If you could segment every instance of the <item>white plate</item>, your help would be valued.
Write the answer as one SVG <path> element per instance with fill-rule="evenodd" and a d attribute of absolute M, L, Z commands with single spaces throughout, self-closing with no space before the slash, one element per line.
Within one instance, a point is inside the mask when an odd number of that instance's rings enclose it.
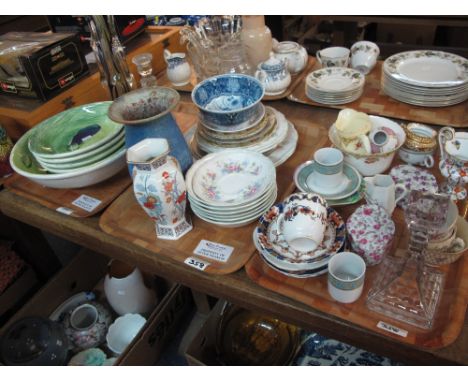
<path fill-rule="evenodd" d="M 209 154 L 202 159 L 196 162 L 188 171 L 186 175 L 186 183 L 190 193 L 206 203 L 211 205 L 224 206 L 241 204 L 256 199 L 263 194 L 276 179 L 276 174 L 273 162 L 263 155 L 250 150 L 240 149 L 227 149 L 217 153 Z"/>
<path fill-rule="evenodd" d="M 420 86 L 437 87 L 457 86 L 468 82 L 468 60 L 460 56 L 440 51 L 421 50 L 417 51 L 409 51 L 396 54 L 386 59 L 383 66 L 385 72 L 399 81 Z"/>
<path fill-rule="evenodd" d="M 284 141 L 279 144 L 274 150 L 265 154 L 274 164 L 275 167 L 277 167 L 283 163 L 293 155 L 296 149 L 298 140 L 298 134 L 293 124 L 288 121 L 288 132 L 286 137 Z"/>
<path fill-rule="evenodd" d="M 94 300 L 97 298 L 93 292 L 81 292 L 72 296 L 63 302 L 49 315 L 49 319 L 53 321 L 61 321 L 64 315 L 85 302 Z"/>

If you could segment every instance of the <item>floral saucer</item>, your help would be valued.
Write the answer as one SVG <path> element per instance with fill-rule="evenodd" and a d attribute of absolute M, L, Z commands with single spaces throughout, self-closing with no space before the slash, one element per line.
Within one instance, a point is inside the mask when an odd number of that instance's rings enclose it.
<path fill-rule="evenodd" d="M 343 173 L 347 181 L 342 189 L 337 192 L 331 193 L 318 185 L 312 181 L 314 177 L 315 167 L 315 162 L 312 160 L 304 163 L 295 170 L 294 177 L 294 181 L 298 189 L 304 192 L 311 192 L 319 194 L 328 200 L 340 200 L 348 197 L 356 193 L 361 186 L 362 178 L 358 171 L 352 166 L 344 162 Z"/>
<path fill-rule="evenodd" d="M 391 169 L 390 174 L 396 184 L 401 184 L 405 186 L 408 191 L 416 190 L 435 193 L 438 192 L 438 185 L 435 177 L 427 171 L 411 165 L 400 165 Z M 408 196 L 406 196 L 397 203 L 399 207 L 405 209 L 408 203 Z M 401 191 L 397 190 L 395 196 L 397 200 L 400 195 Z"/>
<path fill-rule="evenodd" d="M 280 245 L 279 242 L 274 239 L 275 235 L 273 234 L 277 219 L 284 209 L 284 203 L 278 203 L 269 209 L 260 219 L 260 225 L 255 229 L 258 239 L 258 243 L 261 250 L 262 257 L 268 257 L 270 262 L 274 262 L 276 266 L 286 271 L 301 270 L 316 268 L 328 263 L 329 258 L 341 250 L 344 244 L 346 237 L 346 232 L 345 223 L 341 216 L 332 208 L 327 207 L 329 226 L 334 227 L 327 229 L 328 236 L 325 248 L 321 245 L 317 250 L 306 253 L 300 253 L 289 251 L 289 246 Z M 329 231 L 334 228 L 334 235 Z M 273 225 L 272 229 L 269 225 Z"/>

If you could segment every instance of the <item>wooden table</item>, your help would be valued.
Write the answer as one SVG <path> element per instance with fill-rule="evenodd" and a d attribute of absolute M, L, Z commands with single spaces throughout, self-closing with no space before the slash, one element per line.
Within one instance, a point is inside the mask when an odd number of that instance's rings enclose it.
<path fill-rule="evenodd" d="M 150 251 L 104 233 L 98 226 L 99 216 L 85 219 L 77 219 L 65 216 L 13 194 L 4 189 L 0 194 L 0 207 L 3 213 L 13 218 L 39 228 L 108 256 L 132 262 L 157 275 L 166 277 L 200 292 L 228 300 L 243 307 L 273 315 L 281 319 L 318 332 L 322 334 L 408 364 L 468 364 L 468 320 L 466 320 L 461 335 L 451 346 L 434 351 L 429 351 L 402 344 L 379 334 L 361 328 L 283 296 L 265 289 L 252 282 L 242 270 L 229 275 L 209 275 L 176 262 L 167 257 L 160 256 Z M 268 103 L 285 113 L 288 118 L 297 118 L 314 120 L 327 127 L 335 120 L 338 111 L 329 109 L 312 107 L 293 103 L 285 100 Z M 189 95 L 182 95 L 184 99 L 189 99 Z M 251 240 L 250 236 L 244 240 Z"/>

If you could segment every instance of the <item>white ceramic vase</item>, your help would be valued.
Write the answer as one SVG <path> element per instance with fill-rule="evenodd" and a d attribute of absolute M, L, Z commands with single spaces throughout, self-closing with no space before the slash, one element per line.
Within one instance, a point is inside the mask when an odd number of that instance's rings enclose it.
<path fill-rule="evenodd" d="M 117 314 L 122 315 L 129 313 L 137 313 L 143 315 L 148 315 L 157 303 L 157 299 L 155 291 L 147 287 L 144 283 L 142 273 L 137 267 L 133 267 L 117 260 L 113 260 L 109 265 L 109 269 L 104 281 L 104 289 L 107 300 L 113 309 Z"/>

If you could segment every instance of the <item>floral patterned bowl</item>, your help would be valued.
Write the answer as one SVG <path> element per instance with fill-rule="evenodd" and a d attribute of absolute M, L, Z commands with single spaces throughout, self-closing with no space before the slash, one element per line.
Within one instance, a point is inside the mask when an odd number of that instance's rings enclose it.
<path fill-rule="evenodd" d="M 378 205 L 363 205 L 357 209 L 348 219 L 346 224 L 350 243 L 353 251 L 362 256 L 368 266 L 376 265 L 381 262 L 384 256 L 390 251 L 395 232 L 395 225 L 387 211 Z"/>

